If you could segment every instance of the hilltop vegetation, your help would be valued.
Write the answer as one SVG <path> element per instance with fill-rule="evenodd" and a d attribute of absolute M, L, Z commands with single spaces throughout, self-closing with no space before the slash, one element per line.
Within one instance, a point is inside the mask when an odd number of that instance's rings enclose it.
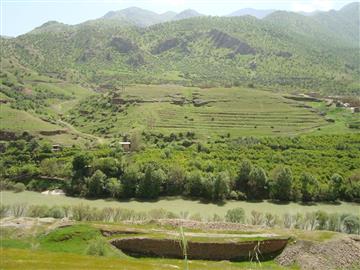
<path fill-rule="evenodd" d="M 251 17 L 197 17 L 158 24 L 145 28 L 140 28 L 120 19 L 100 19 L 73 26 L 64 25 L 56 22 L 47 23 L 31 32 L 13 39 L 2 39 L 2 58 L 17 58 L 22 64 L 39 72 L 60 78 L 66 78 L 74 82 L 90 82 L 102 88 L 112 88 L 126 82 L 149 83 L 157 84 L 170 82 L 185 85 L 207 86 L 244 85 L 251 83 L 264 86 L 297 88 L 321 91 L 326 93 L 359 94 L 359 53 L 358 40 L 359 26 L 357 13 L 358 3 L 354 3 L 336 12 L 322 13 L 310 17 L 288 12 L 276 12 L 261 20 Z"/>

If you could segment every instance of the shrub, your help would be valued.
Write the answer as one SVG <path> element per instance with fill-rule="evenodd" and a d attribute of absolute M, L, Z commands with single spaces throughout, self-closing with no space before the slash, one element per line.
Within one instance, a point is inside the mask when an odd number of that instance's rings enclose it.
<path fill-rule="evenodd" d="M 27 214 L 30 217 L 38 217 L 43 218 L 41 217 L 46 217 L 48 213 L 48 207 L 44 205 L 30 205 L 28 209 Z"/>
<path fill-rule="evenodd" d="M 260 212 L 253 210 L 251 212 L 251 218 L 250 218 L 252 226 L 253 225 L 259 225 L 263 224 L 264 220 L 263 219 L 263 214 Z"/>
<path fill-rule="evenodd" d="M 344 229 L 346 233 L 354 234 L 355 233 L 359 233 L 360 227 L 360 221 L 359 217 L 358 217 L 354 215 L 348 215 L 343 219 L 343 223 Z"/>
<path fill-rule="evenodd" d="M 153 209 L 148 212 L 148 216 L 149 218 L 154 220 L 163 219 L 167 217 L 167 210 L 166 210 L 162 208 L 158 209 Z"/>
<path fill-rule="evenodd" d="M 226 222 L 240 223 L 244 223 L 245 219 L 245 210 L 239 207 L 237 208 L 231 209 L 226 212 L 225 218 Z"/>
<path fill-rule="evenodd" d="M 6 217 L 10 209 L 10 206 L 9 205 L 1 204 L 0 205 L 0 218 Z"/>
<path fill-rule="evenodd" d="M 14 182 L 8 180 L 2 179 L 0 181 L 0 190 L 13 190 L 14 188 Z"/>
<path fill-rule="evenodd" d="M 91 214 L 91 209 L 89 205 L 85 205 L 81 203 L 81 204 L 76 205 L 72 207 L 72 215 L 73 219 L 77 220 L 78 221 L 83 221 L 90 220 Z"/>
<path fill-rule="evenodd" d="M 26 187 L 23 183 L 17 183 L 13 185 L 14 192 L 15 192 L 17 193 L 25 191 Z"/>
<path fill-rule="evenodd" d="M 99 237 L 90 242 L 87 248 L 86 253 L 87 255 L 98 256 L 105 256 L 107 253 L 107 242 L 103 239 Z"/>
<path fill-rule="evenodd" d="M 189 218 L 191 220 L 198 221 L 202 221 L 202 217 L 200 213 L 194 213 L 196 214 L 192 214 Z"/>
<path fill-rule="evenodd" d="M 63 218 L 65 217 L 65 213 L 63 207 L 55 206 L 51 207 L 48 211 L 47 216 L 55 218 Z"/>
<path fill-rule="evenodd" d="M 13 204 L 11 207 L 11 212 L 14 217 L 20 217 L 25 215 L 27 210 L 27 204 L 23 203 L 16 203 L 18 204 Z"/>

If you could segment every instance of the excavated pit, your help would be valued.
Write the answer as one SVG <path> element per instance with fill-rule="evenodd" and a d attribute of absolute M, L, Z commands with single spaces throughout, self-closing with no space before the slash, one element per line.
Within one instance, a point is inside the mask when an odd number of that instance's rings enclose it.
<path fill-rule="evenodd" d="M 221 261 L 219 260 L 240 261 L 249 260 L 257 254 L 260 260 L 264 260 L 271 259 L 281 253 L 288 243 L 288 239 L 268 239 L 270 240 L 234 242 L 223 242 L 219 243 L 209 242 L 200 242 L 188 241 L 188 247 L 187 251 L 189 259 L 210 260 Z M 157 239 L 141 237 L 132 237 L 128 238 L 114 239 L 110 243 L 126 254 L 136 257 L 151 257 L 174 258 L 183 259 L 183 253 L 180 246 L 179 240 L 171 239 Z"/>

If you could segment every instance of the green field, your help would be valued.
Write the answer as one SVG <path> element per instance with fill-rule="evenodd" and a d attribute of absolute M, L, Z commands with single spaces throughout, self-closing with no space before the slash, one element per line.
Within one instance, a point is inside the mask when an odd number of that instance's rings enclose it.
<path fill-rule="evenodd" d="M 99 208 L 108 207 L 120 207 L 137 211 L 141 211 L 162 208 L 178 214 L 182 212 L 189 212 L 189 214 L 195 214 L 200 213 L 203 218 L 210 217 L 217 214 L 223 217 L 228 210 L 237 207 L 242 207 L 248 215 L 253 209 L 264 213 L 269 212 L 280 215 L 287 213 L 292 214 L 310 212 L 321 210 L 331 213 L 360 213 L 360 205 L 355 203 L 327 204 L 319 203 L 312 205 L 304 205 L 296 203 L 280 204 L 276 204 L 264 201 L 262 202 L 228 201 L 224 204 L 204 203 L 197 200 L 188 200 L 176 197 L 170 197 L 151 202 L 145 202 L 133 200 L 127 201 L 116 201 L 99 199 L 93 200 L 64 196 L 44 195 L 40 193 L 27 191 L 20 193 L 16 193 L 9 191 L 1 191 L 0 193 L 2 204 L 26 203 L 29 204 L 62 205 L 72 205 L 82 203 L 88 204 L 91 206 Z"/>
<path fill-rule="evenodd" d="M 149 130 L 166 134 L 182 132 L 193 131 L 202 137 L 217 135 L 248 136 L 281 135 L 293 135 L 311 132 L 325 127 L 329 130 L 337 125 L 326 122 L 324 117 L 320 115 L 320 110 L 312 108 L 304 108 L 302 103 L 283 98 L 281 94 L 263 90 L 248 88 L 213 88 L 207 89 L 184 87 L 169 85 L 136 85 L 127 87 L 123 91 L 116 93 L 129 104 L 112 104 L 112 97 L 108 94 L 91 98 L 83 102 L 72 110 L 67 116 L 67 120 L 84 132 L 101 134 L 98 128 L 104 128 L 103 134 L 114 135 L 120 133 L 127 133 L 133 130 Z M 201 100 L 209 103 L 199 106 L 194 106 L 193 100 Z M 182 106 L 173 103 L 178 99 L 187 100 Z M 343 131 L 349 131 L 345 124 L 341 123 Z"/>
<path fill-rule="evenodd" d="M 37 133 L 40 131 L 49 131 L 53 130 L 62 129 L 59 126 L 46 122 L 35 116 L 30 113 L 24 111 L 11 108 L 8 104 L 4 105 L 1 105 L 0 111 L 0 115 L 1 129 L 5 129 L 10 130 L 22 132 L 27 131 L 31 133 Z"/>

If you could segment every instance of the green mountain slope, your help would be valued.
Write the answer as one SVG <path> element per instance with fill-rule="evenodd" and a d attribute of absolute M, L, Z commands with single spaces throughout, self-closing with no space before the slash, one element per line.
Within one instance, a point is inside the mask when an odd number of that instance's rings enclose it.
<path fill-rule="evenodd" d="M 333 11 L 306 16 L 288 12 L 275 12 L 261 21 L 251 16 L 237 17 L 197 17 L 157 24 L 149 27 L 141 28 L 135 26 L 127 20 L 101 19 L 70 26 L 54 22 L 50 22 L 27 34 L 8 40 L 2 39 L 2 57 L 14 57 L 23 65 L 46 75 L 77 82 L 93 84 L 100 88 L 112 88 L 125 83 L 173 83 L 206 87 L 256 84 L 257 86 L 280 87 L 295 89 L 299 88 L 330 93 L 359 94 L 360 60 L 358 38 L 359 28 L 357 7 L 359 3 L 354 3 L 337 12 Z M 149 24 L 151 16 L 147 13 L 142 24 Z M 115 17 L 119 14 L 109 14 L 105 17 Z"/>

